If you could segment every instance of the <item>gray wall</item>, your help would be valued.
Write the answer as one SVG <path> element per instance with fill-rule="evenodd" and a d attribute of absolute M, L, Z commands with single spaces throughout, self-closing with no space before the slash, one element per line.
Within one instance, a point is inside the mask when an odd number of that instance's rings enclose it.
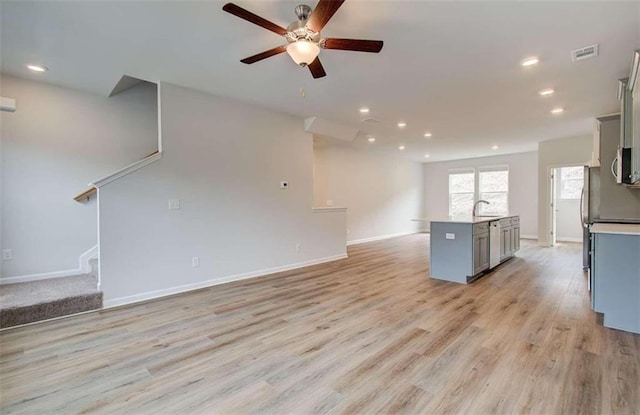
<path fill-rule="evenodd" d="M 469 168 L 475 168 L 477 173 L 478 168 L 505 165 L 509 166 L 509 213 L 520 216 L 522 237 L 536 237 L 538 228 L 537 217 L 537 202 L 535 189 L 537 189 L 537 152 L 526 152 L 513 154 L 431 163 L 425 163 L 424 168 L 424 217 L 430 220 L 445 220 L 448 215 L 448 174 L 450 169 Z"/>
<path fill-rule="evenodd" d="M 101 279 L 106 307 L 209 285 L 273 270 L 346 255 L 345 212 L 313 213 L 313 147 L 311 135 L 303 132 L 303 120 L 169 84 L 161 83 L 161 117 L 163 156 L 159 161 L 107 185 L 100 189 L 100 213 Z M 181 200 L 181 210 L 169 210 L 167 201 L 172 198 Z M 192 267 L 192 257 L 200 257 L 200 267 Z M 282 190 L 279 183 L 289 181 L 289 189 Z"/>
<path fill-rule="evenodd" d="M 14 260 L 2 262 L 2 278 L 60 271 L 78 268 L 78 256 L 97 243 L 97 221 L 95 199 L 85 205 L 75 202 L 72 197 L 87 189 L 87 184 L 91 181 L 125 166 L 157 150 L 157 95 L 155 85 L 145 84 L 111 98 L 104 97 L 8 76 L 1 76 L 0 95 L 17 99 L 17 111 L 13 113 L 0 112 L 2 207 L 2 247 L 13 249 Z"/>
<path fill-rule="evenodd" d="M 551 170 L 556 167 L 575 165 L 585 165 L 589 164 L 592 156 L 593 144 L 593 136 L 583 136 L 571 137 L 540 142 L 538 154 L 538 221 L 539 225 L 538 234 L 538 241 L 539 245 L 546 246 L 550 245 L 550 234 L 551 214 L 550 210 L 551 196 Z M 532 189 L 532 196 L 536 191 Z"/>
<path fill-rule="evenodd" d="M 422 217 L 423 185 L 422 164 L 394 157 L 374 154 L 337 144 L 317 143 L 314 146 L 314 200 L 316 206 L 325 206 L 328 200 L 332 200 L 335 206 L 343 206 L 348 208 L 347 216 L 348 242 L 397 234 L 415 232 L 419 229 L 419 224 L 410 220 Z"/>

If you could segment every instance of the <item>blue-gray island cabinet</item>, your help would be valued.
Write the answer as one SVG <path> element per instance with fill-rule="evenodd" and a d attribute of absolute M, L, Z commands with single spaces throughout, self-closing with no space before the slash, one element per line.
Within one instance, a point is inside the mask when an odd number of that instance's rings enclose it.
<path fill-rule="evenodd" d="M 640 333 L 640 225 L 597 223 L 591 226 L 592 239 L 591 274 L 591 298 L 593 311 L 603 313 L 603 326 L 635 333 Z"/>
<path fill-rule="evenodd" d="M 520 247 L 520 225 L 519 216 L 503 216 L 501 217 L 472 217 L 452 218 L 442 221 L 431 221 L 430 230 L 430 277 L 465 284 L 471 282 L 488 270 L 511 258 Z"/>

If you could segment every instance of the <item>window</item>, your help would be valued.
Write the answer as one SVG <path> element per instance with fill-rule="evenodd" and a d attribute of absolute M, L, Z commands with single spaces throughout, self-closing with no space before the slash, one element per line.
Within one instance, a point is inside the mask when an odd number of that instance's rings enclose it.
<path fill-rule="evenodd" d="M 503 215 L 508 214 L 508 191 L 509 187 L 508 172 L 507 167 L 484 170 L 479 172 L 479 196 L 478 200 L 486 200 L 490 204 L 479 204 L 478 209 L 479 215 Z"/>
<path fill-rule="evenodd" d="M 479 200 L 487 200 L 489 204 L 482 203 L 478 205 L 477 211 L 477 215 L 503 215 L 508 214 L 508 200 L 509 178 L 508 166 L 501 166 L 497 167 L 481 168 L 476 176 L 474 169 L 455 170 L 449 171 L 449 216 L 468 216 L 472 213 L 474 203 Z"/>
<path fill-rule="evenodd" d="M 467 170 L 463 171 L 449 172 L 449 215 L 454 216 L 469 215 L 473 208 L 474 198 L 474 190 L 475 172 L 472 170 Z"/>
<path fill-rule="evenodd" d="M 584 166 L 577 166 L 575 167 L 564 167 L 560 168 L 560 199 L 580 199 L 583 186 L 583 180 Z"/>

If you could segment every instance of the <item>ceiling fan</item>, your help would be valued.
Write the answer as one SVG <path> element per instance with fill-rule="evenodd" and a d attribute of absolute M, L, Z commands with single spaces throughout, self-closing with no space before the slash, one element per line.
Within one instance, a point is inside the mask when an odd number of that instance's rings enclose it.
<path fill-rule="evenodd" d="M 321 49 L 333 49 L 377 53 L 383 48 L 383 41 L 373 40 L 326 38 L 321 38 L 321 31 L 345 0 L 320 0 L 313 12 L 308 5 L 298 5 L 295 9 L 298 20 L 290 24 L 286 29 L 232 3 L 228 3 L 223 6 L 223 10 L 227 12 L 264 28 L 284 37 L 287 41 L 288 45 L 279 46 L 241 60 L 242 63 L 251 64 L 286 51 L 297 64 L 303 67 L 308 66 L 313 78 L 320 78 L 327 75 L 318 57 Z"/>

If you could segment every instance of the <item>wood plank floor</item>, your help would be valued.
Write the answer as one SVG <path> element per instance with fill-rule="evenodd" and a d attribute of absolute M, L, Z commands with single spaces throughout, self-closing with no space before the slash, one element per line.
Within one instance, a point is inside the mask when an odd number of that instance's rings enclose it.
<path fill-rule="evenodd" d="M 640 336 L 601 327 L 601 318 L 589 310 L 589 297 L 578 243 L 543 249 L 525 242 L 518 256 L 469 286 L 428 279 L 428 235 L 420 234 L 350 247 L 348 259 L 251 280 L 219 286 L 135 305 L 0 332 L 1 413 L 117 413 L 128 414 L 189 413 L 425 413 L 640 414 Z"/>

